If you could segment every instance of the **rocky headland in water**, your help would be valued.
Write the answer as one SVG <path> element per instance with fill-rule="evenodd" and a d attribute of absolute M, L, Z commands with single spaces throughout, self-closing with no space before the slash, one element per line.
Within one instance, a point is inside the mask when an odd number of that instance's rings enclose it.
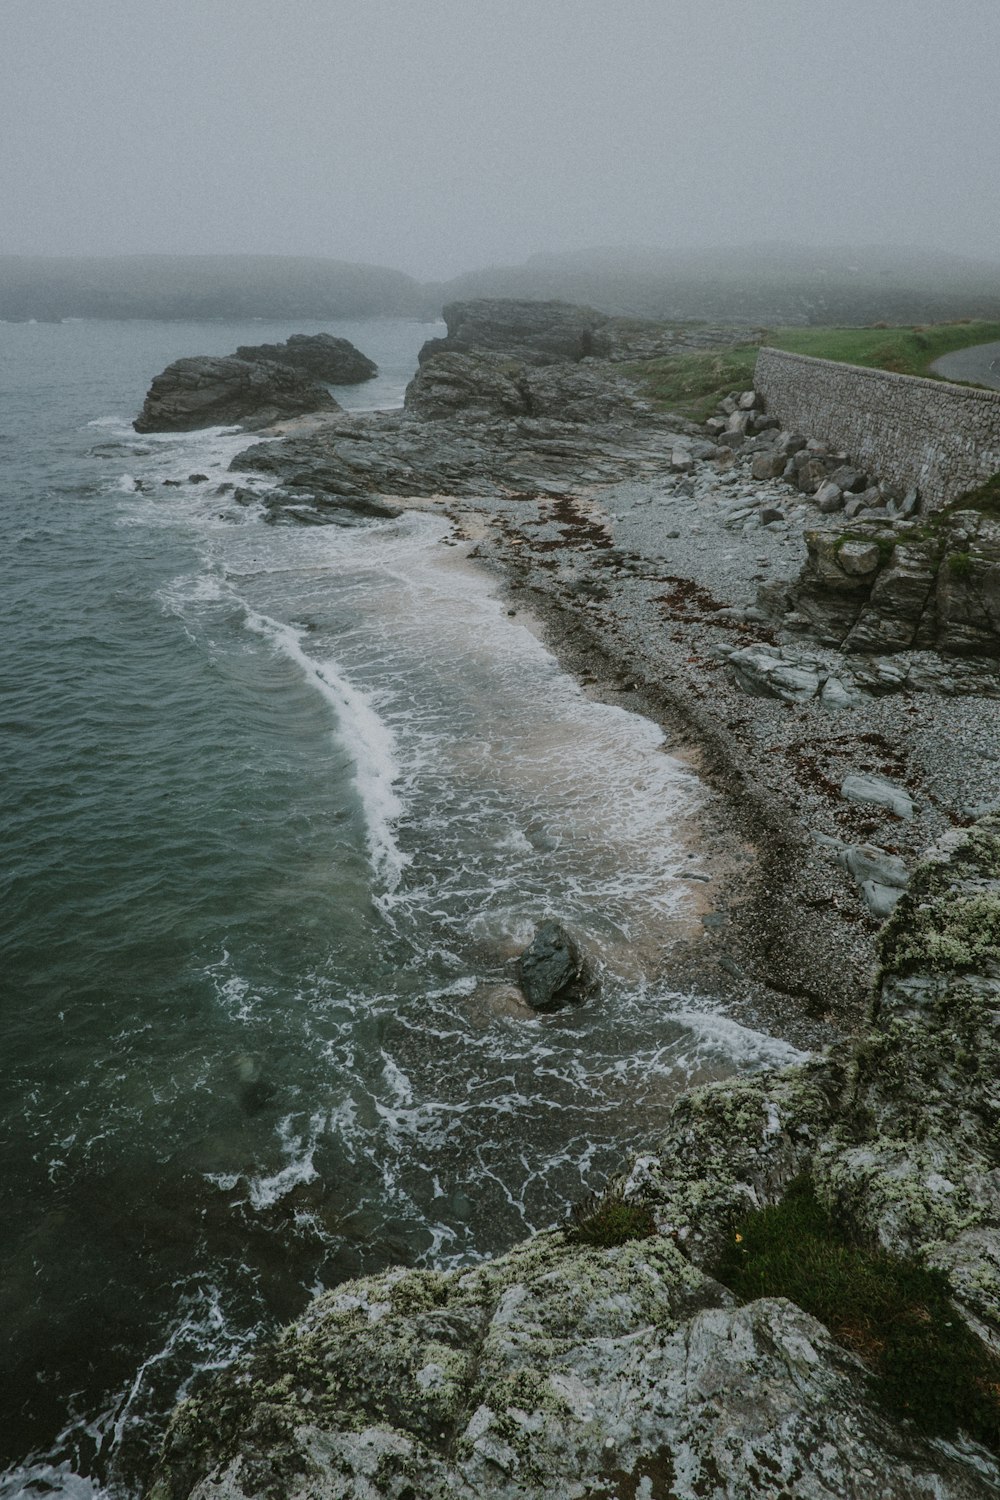
<path fill-rule="evenodd" d="M 348 385 L 365 381 L 377 375 L 377 366 L 345 339 L 321 334 L 292 336 L 283 344 L 240 346 L 232 356 L 194 356 L 175 361 L 154 379 L 134 426 L 139 433 L 185 431 L 216 425 L 233 425 L 256 431 L 284 418 L 310 413 L 341 410 L 326 385 Z"/>
<path fill-rule="evenodd" d="M 735 392 L 705 427 L 653 408 L 620 366 L 638 348 L 665 352 L 673 334 L 555 304 L 481 303 L 446 309 L 449 337 L 427 350 L 400 413 L 319 413 L 275 428 L 233 462 L 232 486 L 279 524 L 346 524 L 416 505 L 449 515 L 455 540 L 500 573 L 513 609 L 528 611 L 590 692 L 656 717 L 708 787 L 699 827 L 717 876 L 700 888 L 700 934 L 663 953 L 664 974 L 727 999 L 738 1016 L 811 1046 L 808 1065 L 693 1091 L 678 1100 L 669 1130 L 572 1222 L 463 1272 L 394 1271 L 320 1296 L 298 1324 L 201 1390 L 176 1413 L 153 1489 L 157 1497 L 389 1497 L 558 1496 L 692 1500 L 696 1497 L 967 1497 L 1000 1494 L 1000 816 L 1000 537 L 991 487 L 932 516 L 808 434 L 784 432 L 751 392 Z M 843 1308 L 844 1287 L 891 1285 L 860 1311 Z M 792 1267 L 758 1249 L 773 1222 Z M 276 479 L 264 492 L 241 476 Z"/>

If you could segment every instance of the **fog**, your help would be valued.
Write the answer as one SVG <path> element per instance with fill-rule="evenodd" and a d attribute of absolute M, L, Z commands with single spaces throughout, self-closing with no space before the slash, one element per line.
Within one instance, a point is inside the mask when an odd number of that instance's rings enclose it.
<path fill-rule="evenodd" d="M 801 0 L 426 0 L 0 0 L 0 254 L 261 253 L 328 256 L 393 266 L 423 278 L 448 277 L 470 267 L 519 261 L 536 252 L 628 243 L 674 247 L 778 241 L 811 245 L 907 245 L 1000 259 L 1000 116 L 995 92 L 1000 29 L 999 0 L 841 0 L 830 6 Z"/>

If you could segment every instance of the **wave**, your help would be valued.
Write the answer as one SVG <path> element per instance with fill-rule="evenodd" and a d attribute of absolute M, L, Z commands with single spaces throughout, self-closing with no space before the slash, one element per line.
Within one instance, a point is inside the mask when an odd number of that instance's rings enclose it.
<path fill-rule="evenodd" d="M 247 606 L 246 627 L 269 640 L 276 649 L 297 665 L 307 680 L 321 692 L 336 714 L 340 738 L 355 764 L 354 784 L 364 809 L 369 854 L 374 870 L 390 892 L 395 890 L 410 857 L 401 850 L 395 836 L 395 828 L 405 809 L 396 785 L 402 776 L 395 733 L 377 712 L 371 695 L 353 685 L 332 661 L 317 662 L 302 648 L 303 631 L 259 613 Z"/>

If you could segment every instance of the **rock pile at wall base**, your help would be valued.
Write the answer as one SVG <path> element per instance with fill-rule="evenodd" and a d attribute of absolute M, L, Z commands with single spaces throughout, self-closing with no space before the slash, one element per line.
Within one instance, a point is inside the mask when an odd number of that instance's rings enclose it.
<path fill-rule="evenodd" d="M 603 1250 L 579 1244 L 559 1230 L 537 1235 L 494 1261 L 446 1273 L 398 1270 L 343 1285 L 317 1299 L 297 1325 L 224 1373 L 176 1411 L 151 1493 L 155 1500 L 244 1500 L 257 1495 L 290 1500 L 543 1500 L 717 1500 L 782 1494 L 805 1500 L 977 1500 L 1000 1493 L 1000 1460 L 966 1438 L 932 1441 L 884 1414 L 864 1365 L 836 1344 L 822 1325 L 786 1300 L 762 1299 L 742 1305 L 710 1273 L 736 1222 L 749 1208 L 777 1202 L 792 1180 L 808 1172 L 824 1202 L 850 1232 L 948 1273 L 956 1311 L 977 1337 L 995 1341 L 1000 1323 L 1000 1171 L 997 1160 L 1000 1060 L 1000 816 L 945 836 L 916 870 L 881 938 L 881 976 L 865 1032 L 850 1053 L 690 1092 L 679 1099 L 664 1137 L 632 1165 L 619 1190 L 648 1209 L 659 1232 Z"/>

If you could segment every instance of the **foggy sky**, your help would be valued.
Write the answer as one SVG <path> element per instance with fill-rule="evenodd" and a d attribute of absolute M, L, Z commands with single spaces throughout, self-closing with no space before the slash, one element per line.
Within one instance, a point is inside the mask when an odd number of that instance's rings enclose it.
<path fill-rule="evenodd" d="M 760 242 L 914 245 L 1000 260 L 1000 0 L 307 0 L 0 0 L 0 253 L 59 254 L 245 252 L 311 254 L 392 265 L 426 278 L 523 258 L 536 251 L 629 243 L 674 246 Z"/>

